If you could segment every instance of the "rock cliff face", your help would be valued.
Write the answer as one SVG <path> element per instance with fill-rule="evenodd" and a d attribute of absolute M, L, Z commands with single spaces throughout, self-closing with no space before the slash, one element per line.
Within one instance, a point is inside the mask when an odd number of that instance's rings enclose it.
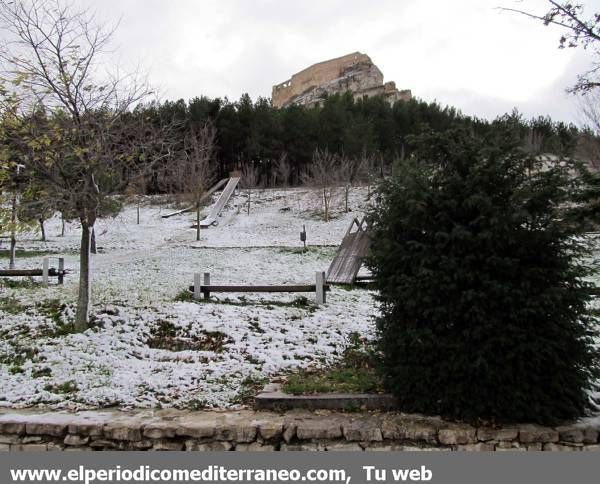
<path fill-rule="evenodd" d="M 296 104 L 311 106 L 320 104 L 326 96 L 337 93 L 352 92 L 354 99 L 382 95 L 391 103 L 401 100 L 408 100 L 412 98 L 410 89 L 399 91 L 396 87 L 394 82 L 383 83 L 383 74 L 366 54 L 356 52 L 345 56 L 315 64 L 294 75 L 288 80 L 273 87 L 272 95 L 273 105 L 278 108 Z"/>

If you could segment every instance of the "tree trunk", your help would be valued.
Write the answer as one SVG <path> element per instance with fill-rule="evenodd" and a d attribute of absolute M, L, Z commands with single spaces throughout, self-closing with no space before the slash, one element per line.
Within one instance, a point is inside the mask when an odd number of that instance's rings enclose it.
<path fill-rule="evenodd" d="M 345 213 L 348 213 L 349 211 L 349 206 L 348 202 L 349 196 L 350 187 L 351 186 L 347 185 L 345 187 Z"/>
<path fill-rule="evenodd" d="M 97 252 L 96 242 L 95 231 L 94 227 L 92 225 L 91 230 L 91 236 L 90 251 L 92 254 L 96 254 Z"/>
<path fill-rule="evenodd" d="M 16 249 L 16 236 L 17 214 L 17 195 L 14 191 L 12 200 L 11 217 L 11 227 L 10 246 L 9 265 L 9 269 L 15 269 Z"/>
<path fill-rule="evenodd" d="M 326 188 L 323 188 L 323 194 L 324 208 L 325 222 L 328 222 L 329 220 L 329 212 L 328 201 L 326 193 Z"/>
<path fill-rule="evenodd" d="M 80 266 L 79 289 L 79 293 L 76 312 L 75 325 L 76 330 L 83 331 L 88 328 L 89 318 L 89 307 L 91 295 L 91 257 L 90 253 L 92 238 L 93 228 L 82 222 L 82 234 L 80 250 Z"/>
<path fill-rule="evenodd" d="M 39 221 L 41 232 L 41 241 L 46 242 L 46 235 L 45 230 L 44 219 L 40 217 Z"/>
<path fill-rule="evenodd" d="M 196 216 L 196 241 L 200 241 L 200 214 L 201 210 L 200 208 L 200 204 L 197 205 Z"/>
<path fill-rule="evenodd" d="M 140 204 L 138 200 L 137 207 L 137 225 L 141 224 L 140 223 Z"/>
<path fill-rule="evenodd" d="M 65 223 L 64 214 L 65 213 L 61 212 L 61 237 L 64 237 L 65 233 Z"/>
<path fill-rule="evenodd" d="M 9 269 L 15 269 L 16 251 L 16 238 L 14 234 L 14 233 L 11 234 L 10 245 L 9 265 Z"/>
<path fill-rule="evenodd" d="M 251 197 L 251 192 L 249 189 L 248 194 L 248 198 L 247 211 L 247 215 L 250 215 L 250 211 Z"/>

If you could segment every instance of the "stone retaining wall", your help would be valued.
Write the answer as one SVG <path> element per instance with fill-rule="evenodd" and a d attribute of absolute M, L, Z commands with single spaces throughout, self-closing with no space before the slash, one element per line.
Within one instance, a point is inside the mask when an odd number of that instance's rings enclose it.
<path fill-rule="evenodd" d="M 52 451 L 129 450 L 248 451 L 412 451 L 435 450 L 481 451 L 600 451 L 599 433 L 600 424 L 577 424 L 554 428 L 531 425 L 518 425 L 494 428 L 449 423 L 437 418 L 391 413 L 367 414 L 363 413 L 301 412 L 296 411 L 283 414 L 251 411 L 226 412 L 139 411 L 130 413 L 116 411 L 66 412 L 42 412 L 4 410 L 0 413 L 0 451 Z"/>

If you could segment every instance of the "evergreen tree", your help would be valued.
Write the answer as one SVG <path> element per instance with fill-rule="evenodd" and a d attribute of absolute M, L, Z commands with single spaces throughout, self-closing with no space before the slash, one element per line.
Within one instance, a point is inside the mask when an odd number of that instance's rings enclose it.
<path fill-rule="evenodd" d="M 592 345 L 597 323 L 586 309 L 592 287 L 581 279 L 588 273 L 584 260 L 586 249 L 580 225 L 564 219 L 573 194 L 572 171 L 562 165 L 548 167 L 522 153 L 520 140 L 512 132 L 482 139 L 464 130 L 451 130 L 444 133 L 425 134 L 413 140 L 414 159 L 401 165 L 393 178 L 381 185 L 378 206 L 372 211 L 373 228 L 371 265 L 379 288 L 382 313 L 377 322 L 378 343 L 386 386 L 399 398 L 403 411 L 437 414 L 454 419 L 508 421 L 532 421 L 549 425 L 581 416 L 592 406 L 589 394 L 598 372 L 598 358 Z"/>

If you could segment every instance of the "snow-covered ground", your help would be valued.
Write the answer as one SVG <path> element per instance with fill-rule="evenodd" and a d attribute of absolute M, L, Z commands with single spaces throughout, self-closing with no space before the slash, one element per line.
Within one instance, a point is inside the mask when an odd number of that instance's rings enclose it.
<path fill-rule="evenodd" d="M 202 231 L 200 242 L 195 241 L 195 230 L 190 228 L 194 214 L 185 214 L 163 219 L 174 208 L 154 198 L 141 207 L 140 225 L 136 225 L 136 207 L 128 204 L 117 218 L 98 220 L 96 227 L 98 254 L 93 256 L 93 326 L 82 334 L 69 332 L 67 324 L 72 320 L 77 292 L 79 231 L 78 223 L 68 224 L 65 237 L 60 237 L 60 222 L 56 217 L 47 223 L 48 243 L 39 242 L 35 233 L 18 243 L 21 249 L 65 253 L 67 267 L 74 271 L 66 277 L 64 285 L 9 287 L 0 284 L 0 406 L 46 404 L 57 407 L 118 406 L 152 407 L 159 406 L 227 408 L 238 405 L 245 385 L 299 367 L 326 364 L 342 352 L 352 332 L 368 338 L 373 335 L 376 306 L 372 291 L 335 288 L 327 295 L 327 304 L 316 308 L 313 294 L 252 294 L 217 294 L 218 302 L 177 302 L 177 295 L 193 283 L 194 272 L 210 272 L 212 284 L 242 283 L 259 284 L 313 283 L 316 271 L 325 271 L 352 218 L 359 215 L 366 206 L 364 190 L 354 189 L 351 195 L 351 213 L 341 213 L 341 198 L 334 203 L 335 218 L 327 223 L 321 220 L 319 195 L 309 190 L 297 189 L 284 191 L 266 190 L 252 194 L 251 214 L 247 216 L 243 191 L 232 200 L 216 226 Z M 18 268 L 41 267 L 41 255 L 18 259 Z M 310 249 L 301 253 L 299 234 L 305 225 Z"/>
<path fill-rule="evenodd" d="M 130 407 L 236 407 L 246 386 L 299 367 L 328 364 L 343 351 L 352 332 L 370 339 L 374 334 L 374 318 L 377 312 L 373 291 L 334 288 L 327 295 L 327 304 L 316 308 L 313 295 L 283 294 L 220 294 L 209 302 L 179 302 L 177 296 L 191 284 L 195 272 L 210 272 L 212 284 L 266 284 L 313 283 L 316 271 L 326 270 L 353 217 L 360 217 L 368 205 L 365 189 L 352 189 L 350 203 L 351 213 L 342 213 L 341 192 L 334 202 L 334 219 L 326 223 L 321 219 L 319 194 L 310 190 L 292 189 L 285 191 L 267 190 L 253 192 L 250 216 L 246 212 L 244 192 L 236 194 L 216 226 L 201 231 L 201 241 L 195 241 L 194 214 L 182 214 L 164 220 L 161 216 L 176 209 L 159 197 L 145 200 L 137 226 L 135 205 L 128 205 L 116 218 L 99 220 L 96 226 L 98 254 L 93 256 L 93 326 L 82 334 L 70 333 L 68 326 L 73 317 L 77 291 L 79 230 L 77 223 L 68 224 L 65 237 L 60 237 L 60 221 L 56 217 L 47 223 L 48 242 L 40 243 L 38 234 L 32 234 L 19 241 L 19 249 L 65 254 L 67 267 L 72 270 L 63 286 L 31 284 L 13 288 L 0 281 L 0 406 L 25 406 L 37 404 L 74 408 L 113 406 Z M 41 267 L 41 255 L 18 259 L 18 268 Z M 299 233 L 305 225 L 309 250 L 302 253 Z M 0 259 L 0 267 L 7 267 L 7 259 Z"/>

